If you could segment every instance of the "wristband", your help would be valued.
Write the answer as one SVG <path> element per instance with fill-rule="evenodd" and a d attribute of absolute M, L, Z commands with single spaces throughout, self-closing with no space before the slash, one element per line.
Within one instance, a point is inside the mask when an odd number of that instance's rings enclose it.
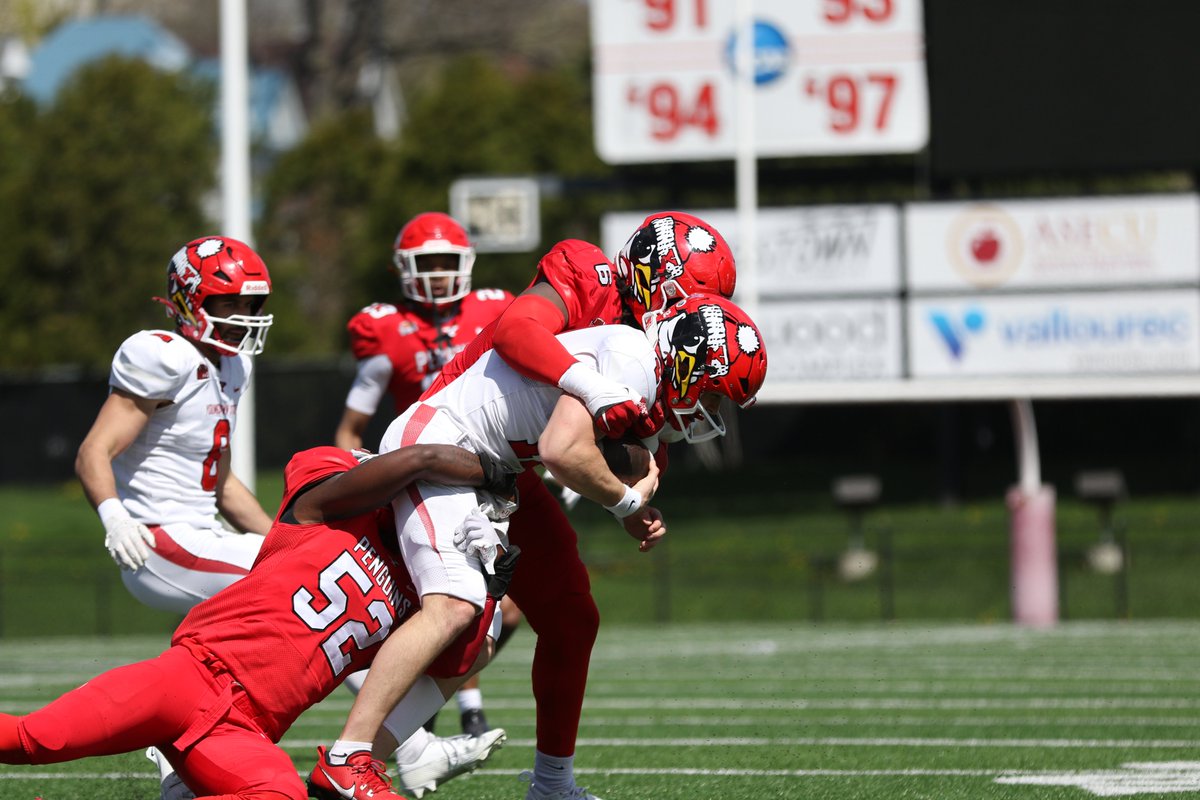
<path fill-rule="evenodd" d="M 132 517 L 122 504 L 119 498 L 113 497 L 105 500 L 99 503 L 96 509 L 100 519 L 106 530 L 118 521 Z"/>
<path fill-rule="evenodd" d="M 624 497 L 616 503 L 610 506 L 603 507 L 619 519 L 624 519 L 630 516 L 641 508 L 643 504 L 643 499 L 641 493 L 626 485 Z"/>

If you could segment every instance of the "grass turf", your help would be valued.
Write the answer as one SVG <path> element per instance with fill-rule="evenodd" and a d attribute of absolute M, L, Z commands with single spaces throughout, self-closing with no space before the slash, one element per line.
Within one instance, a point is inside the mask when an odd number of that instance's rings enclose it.
<path fill-rule="evenodd" d="M 1200 796 L 1200 735 L 1199 623 L 1190 621 L 1071 622 L 1046 630 L 1019 629 L 1007 624 L 965 625 L 939 623 L 847 624 L 773 623 L 604 626 L 594 655 L 576 765 L 579 781 L 607 800 L 696 798 L 964 798 L 1082 798 L 1138 790 L 1141 796 Z M 163 645 L 163 636 L 9 640 L 0 645 L 0 711 L 27 712 L 108 666 L 155 654 Z M 534 735 L 528 678 L 533 636 L 523 629 L 484 676 L 483 689 L 490 722 L 507 728 L 510 741 L 476 774 L 450 782 L 434 796 L 443 800 L 524 796 L 516 774 L 531 766 Z M 50 766 L 0 768 L 0 800 L 107 800 L 155 797 L 152 765 L 139 753 Z M 315 746 L 336 735 L 351 698 L 341 690 L 304 715 L 281 742 L 302 773 L 312 767 Z M 451 705 L 438 722 L 442 733 L 457 733 L 457 715 Z"/>

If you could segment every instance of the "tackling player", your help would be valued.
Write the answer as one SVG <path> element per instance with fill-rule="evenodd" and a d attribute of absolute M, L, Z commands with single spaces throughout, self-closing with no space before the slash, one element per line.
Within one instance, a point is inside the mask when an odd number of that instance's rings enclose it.
<path fill-rule="evenodd" d="M 394 551 L 395 533 L 388 501 L 414 479 L 485 488 L 499 494 L 511 493 L 511 479 L 482 459 L 456 447 L 413 447 L 376 457 L 325 446 L 296 454 L 285 469 L 285 485 L 279 513 L 248 576 L 193 608 L 175 632 L 170 649 L 157 658 L 110 670 L 35 712 L 19 717 L 0 713 L 0 763 L 46 764 L 157 746 L 198 794 L 228 800 L 303 800 L 309 794 L 286 753 L 275 744 L 303 711 L 326 696 L 352 672 L 367 667 L 386 636 L 404 622 L 418 603 L 401 560 Z M 392 790 L 384 767 L 364 748 L 314 777 L 312 788 L 317 797 L 352 796 L 404 800 Z M 476 635 L 432 666 L 443 700 L 461 680 L 462 664 L 479 666 L 488 658 Z M 487 589 L 491 598 L 501 596 L 515 557 L 499 560 Z M 503 730 L 489 733 L 488 753 L 504 741 Z M 491 525 L 477 517 L 462 525 Z"/>
<path fill-rule="evenodd" d="M 358 365 L 334 439 L 337 446 L 347 449 L 361 448 L 366 429 L 387 393 L 397 416 L 415 402 L 441 369 L 512 302 L 513 295 L 502 289 L 472 289 L 471 274 L 476 255 L 466 230 L 451 217 L 438 211 L 418 214 L 403 226 L 394 240 L 392 260 L 403 298 L 401 304 L 376 303 L 362 309 L 347 323 L 351 348 Z M 414 770 L 426 775 L 430 759 L 460 760 L 462 743 L 454 737 L 442 741 L 418 731 L 395 753 L 401 784 L 420 798 L 425 787 L 411 779 Z M 478 736 L 489 730 L 477 677 L 472 677 L 457 696 L 463 734 Z M 503 622 L 497 645 L 502 646 L 519 626 L 521 613 L 509 599 L 502 603 Z M 362 678 L 353 678 L 347 684 L 356 691 Z"/>
<path fill-rule="evenodd" d="M 564 484 L 610 509 L 646 551 L 666 532 L 660 513 L 646 505 L 657 486 L 658 469 L 630 489 L 609 472 L 595 443 L 599 425 L 581 399 L 561 389 L 528 381 L 492 350 L 413 407 L 390 426 L 381 449 L 428 441 L 462 442 L 518 470 L 539 457 Z M 577 364 L 631 393 L 640 407 L 662 406 L 678 436 L 692 440 L 725 432 L 717 410 L 721 396 L 747 408 L 765 379 L 766 359 L 759 332 L 740 309 L 718 296 L 694 295 L 647 320 L 651 336 L 627 325 L 587 328 L 561 334 L 555 343 Z M 523 551 L 523 563 L 510 588 L 523 587 L 524 597 L 514 597 L 539 635 L 534 662 L 534 686 L 538 716 L 538 747 L 527 799 L 593 797 L 573 782 L 573 754 L 587 666 L 597 622 L 586 571 L 580 559 L 575 536 L 560 509 L 533 472 L 526 469 L 518 479 L 520 506 L 510 520 L 509 536 Z M 380 656 L 388 666 L 369 675 L 343 730 L 342 739 L 364 741 L 374 736 L 383 717 L 438 647 L 461 630 L 480 606 L 479 577 L 456 561 L 443 543 L 449 521 L 469 500 L 453 490 L 419 483 L 394 501 L 404 555 L 424 604 L 408 634 L 385 646 Z M 536 769 L 558 771 L 558 784 L 542 777 Z M 520 543 L 516 522 L 525 514 Z M 546 744 L 567 750 L 558 756 Z"/>

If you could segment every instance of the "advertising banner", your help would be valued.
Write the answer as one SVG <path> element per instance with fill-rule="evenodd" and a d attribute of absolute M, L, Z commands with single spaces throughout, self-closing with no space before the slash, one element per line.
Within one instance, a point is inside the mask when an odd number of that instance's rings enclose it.
<path fill-rule="evenodd" d="M 760 300 L 783 297 L 896 294 L 900 287 L 899 209 L 890 205 L 863 205 L 859 206 L 821 206 L 759 209 L 757 217 L 758 255 L 758 282 L 761 292 Z M 649 213 L 623 212 L 603 215 L 601 248 L 612 259 Z M 691 211 L 718 229 L 736 255 L 740 252 L 737 217 L 733 209 Z"/>
<path fill-rule="evenodd" d="M 1200 367 L 1200 289 L 1185 290 L 959 297 L 911 299 L 906 312 L 912 378 L 996 376 L 1125 376 L 1195 374 Z M 1012 383 L 1013 397 L 1021 393 L 1020 383 Z"/>
<path fill-rule="evenodd" d="M 908 286 L 915 292 L 952 291 L 976 292 L 1037 289 L 1200 284 L 1200 199 L 1195 195 L 1164 195 L 970 203 L 928 203 L 906 205 L 904 216 Z"/>
<path fill-rule="evenodd" d="M 866 300 L 766 302 L 759 305 L 755 319 L 769 348 L 769 382 L 895 379 L 902 377 L 901 309 L 897 299 Z"/>

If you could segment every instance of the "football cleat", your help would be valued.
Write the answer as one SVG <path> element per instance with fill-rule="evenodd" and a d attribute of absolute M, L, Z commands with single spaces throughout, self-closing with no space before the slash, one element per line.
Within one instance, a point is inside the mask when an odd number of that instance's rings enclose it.
<path fill-rule="evenodd" d="M 557 791 L 543 791 L 537 787 L 533 779 L 533 772 L 525 771 L 519 774 L 519 779 L 524 782 L 528 782 L 529 786 L 525 796 L 525 800 L 602 800 L 588 791 L 584 788 L 576 785 Z"/>
<path fill-rule="evenodd" d="M 419 757 L 413 762 L 397 765 L 400 784 L 403 790 L 420 800 L 426 792 L 434 792 L 443 783 L 461 774 L 473 771 L 505 742 L 507 738 L 504 729 L 493 729 L 479 736 L 460 735 L 446 738 L 433 736 Z"/>
<path fill-rule="evenodd" d="M 461 729 L 464 734 L 474 737 L 478 737 L 491 730 L 482 709 L 469 709 L 461 713 Z"/>
<path fill-rule="evenodd" d="M 160 774 L 160 800 L 195 800 L 196 796 L 175 772 L 173 767 L 162 753 L 156 747 L 150 747 L 145 752 L 145 757 L 155 764 Z"/>
<path fill-rule="evenodd" d="M 374 759 L 368 751 L 360 751 L 350 754 L 342 765 L 332 764 L 324 747 L 318 746 L 318 760 L 307 782 L 309 795 L 320 800 L 406 800 L 403 796 L 394 792 L 384 763 Z"/>

